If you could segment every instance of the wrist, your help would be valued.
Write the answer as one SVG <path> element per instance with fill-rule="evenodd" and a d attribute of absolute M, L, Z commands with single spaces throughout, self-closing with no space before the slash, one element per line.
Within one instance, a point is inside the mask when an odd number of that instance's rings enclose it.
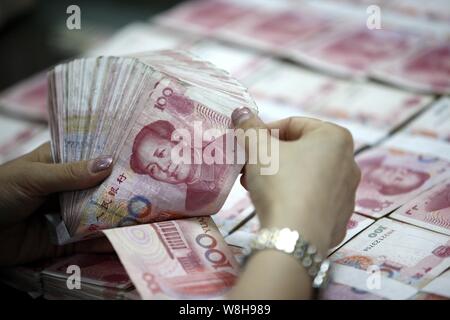
<path fill-rule="evenodd" d="M 261 229 L 245 251 L 247 251 L 246 258 L 244 264 L 245 264 L 247 260 L 254 252 L 263 251 L 267 249 L 274 250 L 289 255 L 304 267 L 308 274 L 312 279 L 312 286 L 315 288 L 322 288 L 326 285 L 328 277 L 328 271 L 331 263 L 326 258 L 326 252 L 322 252 L 316 245 L 308 241 L 296 230 L 292 230 L 289 228 L 272 228 L 270 229 Z"/>
<path fill-rule="evenodd" d="M 261 219 L 261 228 L 289 228 L 298 231 L 305 240 L 316 246 L 321 253 L 326 256 L 331 244 L 331 230 L 329 230 L 329 225 L 320 220 L 321 214 L 313 209 L 288 208 L 284 207 L 285 208 L 280 207 L 271 212 L 270 215 L 265 215 L 266 219 Z"/>

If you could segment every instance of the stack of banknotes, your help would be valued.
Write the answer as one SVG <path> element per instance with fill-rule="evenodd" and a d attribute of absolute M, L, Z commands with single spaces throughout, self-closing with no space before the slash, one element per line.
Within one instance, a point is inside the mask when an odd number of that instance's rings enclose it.
<path fill-rule="evenodd" d="M 334 265 L 332 282 L 322 295 L 322 299 L 450 299 L 450 116 L 448 40 L 450 36 L 448 4 L 441 1 L 373 1 L 382 8 L 383 29 L 369 31 L 366 27 L 366 1 L 303 1 L 283 0 L 271 1 L 200 0 L 185 2 L 148 23 L 138 22 L 126 26 L 105 43 L 82 55 L 90 58 L 77 60 L 51 69 L 49 87 L 45 71 L 0 93 L 0 129 L 0 163 L 7 161 L 51 138 L 45 123 L 49 118 L 55 159 L 62 162 L 90 158 L 110 152 L 117 163 L 114 173 L 97 189 L 63 195 L 63 212 L 47 216 L 58 241 L 62 243 L 107 234 L 117 254 L 74 256 L 1 270 L 0 280 L 28 292 L 34 297 L 42 295 L 49 299 L 96 299 L 221 298 L 236 281 L 244 251 L 261 226 L 248 193 L 234 177 L 215 186 L 184 183 L 144 170 L 135 170 L 142 155 L 137 134 L 149 123 L 165 120 L 192 131 L 195 121 L 205 114 L 220 114 L 219 121 L 201 118 L 203 126 L 226 130 L 231 110 L 241 104 L 256 108 L 243 87 L 210 65 L 180 50 L 187 50 L 227 71 L 247 87 L 258 105 L 259 115 L 266 121 L 292 116 L 307 116 L 337 123 L 349 129 L 354 137 L 356 160 L 362 171 L 362 181 L 357 191 L 355 211 L 348 222 L 346 238 L 328 253 Z M 70 289 L 71 278 L 70 265 L 81 268 L 81 289 Z M 145 50 L 174 49 L 170 53 L 134 54 Z M 211 191 L 197 203 L 198 189 Z M 152 87 L 149 96 L 140 95 L 146 86 Z M 113 94 L 108 97 L 100 93 L 104 88 Z M 48 92 L 50 96 L 50 114 L 47 110 Z M 149 141 L 143 147 L 153 149 L 153 144 Z M 241 169 L 229 168 L 233 176 Z M 133 81 L 140 84 L 132 89 L 130 85 Z M 95 82 L 95 90 L 87 90 Z"/>
<path fill-rule="evenodd" d="M 78 59 L 58 66 L 49 72 L 49 101 L 52 150 L 56 162 L 68 162 L 91 159 L 104 155 L 112 155 L 114 162 L 113 173 L 99 186 L 90 190 L 64 193 L 61 197 L 61 215 L 48 215 L 57 243 L 61 244 L 101 236 L 101 229 L 106 234 L 135 283 L 137 289 L 143 298 L 205 298 L 223 295 L 231 286 L 236 278 L 236 262 L 209 216 L 220 210 L 244 164 L 226 158 L 232 154 L 227 150 L 236 150 L 236 159 L 243 156 L 243 151 L 234 139 L 230 117 L 233 110 L 244 105 L 256 108 L 246 89 L 224 71 L 184 51 L 158 51 L 119 57 L 107 56 Z M 190 153 L 177 163 L 172 150 L 179 147 L 178 154 Z M 53 289 L 58 286 L 58 280 L 46 281 Z M 228 133 L 231 138 L 232 146 L 226 141 Z"/>
<path fill-rule="evenodd" d="M 71 256 L 54 259 L 38 261 L 24 266 L 4 268 L 0 269 L 0 281 L 18 290 L 24 291 L 34 298 L 42 297 L 53 300 L 139 300 L 143 298 L 152 299 L 158 298 L 162 299 L 175 298 L 194 299 L 219 298 L 228 291 L 234 281 L 234 277 L 228 277 L 229 283 L 225 286 L 218 286 L 219 278 L 215 277 L 212 271 L 208 274 L 201 272 L 191 272 L 190 277 L 182 277 L 180 272 L 177 277 L 170 274 L 178 267 L 182 267 L 175 264 L 167 264 L 169 257 L 164 258 L 162 254 L 158 257 L 154 256 L 153 261 L 149 259 L 140 261 L 149 265 L 158 262 L 162 263 L 162 258 L 166 260 L 166 266 L 171 270 L 165 270 L 166 276 L 155 278 L 153 282 L 146 282 L 145 285 L 152 285 L 152 290 L 148 288 L 143 295 L 136 289 L 129 271 L 114 252 L 104 254 L 75 254 Z M 241 261 L 243 257 L 242 248 L 228 245 L 227 251 L 231 253 L 237 261 Z M 164 290 L 165 294 L 154 295 L 158 288 L 158 283 L 163 286 L 158 290 Z M 138 273 L 138 277 L 149 276 L 148 270 Z M 221 244 L 218 249 L 223 249 Z"/>
<path fill-rule="evenodd" d="M 102 229 L 189 217 L 211 215 L 220 209 L 244 164 L 225 161 L 225 142 L 227 131 L 232 126 L 230 116 L 234 109 L 244 105 L 256 107 L 245 88 L 220 69 L 183 51 L 161 51 L 118 57 L 106 57 L 78 59 L 55 67 L 49 74 L 49 92 L 50 124 L 53 154 L 56 162 L 68 162 L 91 159 L 106 155 L 112 155 L 114 159 L 114 171 L 99 187 L 90 190 L 66 193 L 62 197 L 62 225 L 57 225 L 58 243 L 79 240 L 97 233 Z M 222 158 L 212 164 L 206 159 L 208 150 L 212 153 L 222 152 Z M 189 153 L 177 163 L 171 151 L 179 147 L 178 153 Z M 213 130 L 215 134 L 207 137 L 206 133 Z M 63 233 L 64 225 L 68 234 Z"/>
<path fill-rule="evenodd" d="M 55 262 L 41 271 L 42 283 L 42 292 L 47 299 L 136 299 L 139 297 L 135 290 L 129 277 L 116 255 L 112 254 L 93 255 L 85 254 L 78 254 Z M 80 282 L 79 284 L 70 278 L 72 274 L 76 274 L 77 270 L 71 270 L 69 266 L 75 266 L 79 268 Z M 67 273 L 68 268 L 72 273 Z"/>

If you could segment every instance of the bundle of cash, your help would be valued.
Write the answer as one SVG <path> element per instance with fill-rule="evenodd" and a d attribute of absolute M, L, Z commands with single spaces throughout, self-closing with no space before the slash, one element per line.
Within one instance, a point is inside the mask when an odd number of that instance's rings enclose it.
<path fill-rule="evenodd" d="M 76 254 L 62 258 L 46 259 L 22 266 L 4 268 L 0 268 L 0 281 L 20 291 L 26 292 L 33 298 L 43 297 L 52 300 L 140 300 L 141 296 L 133 284 L 126 270 L 115 253 L 104 253 L 102 254 Z M 147 272 L 151 270 L 158 271 L 160 279 L 154 279 L 152 290 L 156 292 L 158 281 L 162 284 L 159 293 L 160 298 L 169 298 L 175 294 L 185 298 L 210 297 L 215 291 L 222 294 L 231 287 L 236 277 L 235 272 L 223 278 L 229 280 L 220 284 L 220 277 L 224 275 L 224 266 L 215 265 L 223 272 L 214 275 L 213 269 L 209 270 L 208 275 L 195 268 L 183 278 L 179 272 L 183 269 L 174 269 L 168 264 L 172 259 L 170 255 L 153 255 L 153 261 L 149 259 L 151 253 L 159 252 L 156 247 L 146 253 L 141 259 L 154 267 L 146 269 L 145 278 L 140 280 L 143 282 L 150 277 Z M 240 261 L 245 257 L 241 248 L 220 243 L 214 251 L 210 251 L 209 257 L 213 258 L 219 248 L 229 257 L 234 269 L 238 269 L 235 260 Z M 173 252 L 182 266 L 187 266 L 188 259 L 180 260 L 180 255 L 172 245 Z M 143 274 L 132 274 L 132 278 L 139 279 Z M 221 242 L 216 230 L 211 233 Z M 170 268 L 170 272 L 161 267 L 161 263 Z M 206 244 L 205 240 L 210 238 L 205 238 L 199 242 Z M 185 240 L 191 241 L 188 235 Z M 189 252 L 186 247 L 183 252 Z"/>
<path fill-rule="evenodd" d="M 42 271 L 41 275 L 44 297 L 48 299 L 67 299 L 71 300 L 86 299 L 123 299 L 132 298 L 134 289 L 133 285 L 124 268 L 115 254 L 78 254 L 59 260 Z M 137 294 L 133 295 L 138 298 Z"/>
<path fill-rule="evenodd" d="M 160 51 L 119 57 L 104 57 L 79 59 L 55 67 L 49 74 L 49 102 L 52 149 L 55 161 L 63 163 L 94 158 L 105 155 L 112 155 L 115 163 L 112 174 L 97 188 L 62 195 L 62 223 L 52 216 L 48 220 L 55 224 L 59 243 L 77 240 L 108 228 L 186 217 L 210 215 L 219 211 L 244 163 L 234 160 L 242 158 L 242 151 L 228 129 L 232 127 L 230 117 L 233 110 L 244 105 L 256 109 L 255 105 L 244 87 L 222 70 L 183 51 Z"/>

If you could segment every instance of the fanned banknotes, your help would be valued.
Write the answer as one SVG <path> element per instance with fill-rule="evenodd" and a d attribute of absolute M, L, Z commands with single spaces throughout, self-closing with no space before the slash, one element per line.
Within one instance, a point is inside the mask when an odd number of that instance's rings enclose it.
<path fill-rule="evenodd" d="M 97 234 L 98 230 L 185 217 L 211 215 L 220 209 L 240 171 L 243 164 L 235 160 L 243 154 L 230 132 L 232 111 L 242 105 L 257 109 L 245 88 L 224 71 L 184 51 L 159 51 L 118 57 L 102 57 L 78 59 L 57 66 L 49 72 L 49 105 L 53 155 L 56 162 L 63 163 L 94 158 L 104 155 L 112 155 L 114 160 L 114 171 L 100 186 L 89 190 L 65 193 L 61 198 L 63 223 L 53 217 L 49 219 L 55 226 L 59 244 Z"/>

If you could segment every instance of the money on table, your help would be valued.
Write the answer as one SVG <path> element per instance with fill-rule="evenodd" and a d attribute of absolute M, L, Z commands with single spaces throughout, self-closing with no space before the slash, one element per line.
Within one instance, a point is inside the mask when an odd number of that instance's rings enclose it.
<path fill-rule="evenodd" d="M 210 215 L 219 211 L 244 164 L 227 160 L 227 135 L 232 131 L 231 112 L 238 107 L 247 106 L 256 110 L 256 106 L 244 87 L 222 70 L 184 51 L 159 51 L 120 57 L 109 56 L 77 59 L 68 63 L 57 66 L 49 72 L 50 98 L 49 102 L 52 149 L 55 161 L 63 163 L 91 159 L 104 155 L 112 155 L 114 159 L 113 173 L 98 187 L 88 190 L 62 194 L 62 220 L 67 230 L 66 234 L 59 232 L 59 243 L 81 239 L 109 228 L 187 217 Z M 180 146 L 188 148 L 189 155 L 187 161 L 174 162 L 172 149 Z M 213 150 L 220 159 L 209 165 L 205 160 L 207 150 Z M 180 130 L 187 131 L 191 137 L 172 136 L 179 134 Z M 215 129 L 214 136 L 206 137 L 202 132 Z M 242 156 L 243 151 L 237 143 L 231 146 Z"/>

